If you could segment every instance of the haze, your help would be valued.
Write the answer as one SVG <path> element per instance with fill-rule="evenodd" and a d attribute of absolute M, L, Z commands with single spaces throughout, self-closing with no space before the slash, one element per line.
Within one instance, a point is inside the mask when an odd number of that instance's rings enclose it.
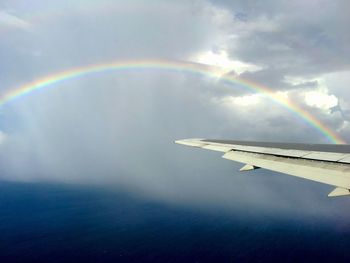
<path fill-rule="evenodd" d="M 219 79 L 187 72 L 154 69 L 107 72 L 70 80 L 30 94 L 0 107 L 0 178 L 4 180 L 108 185 L 113 188 L 120 188 L 158 200 L 193 207 L 237 212 L 242 210 L 254 215 L 262 211 L 305 218 L 314 218 L 338 220 L 347 226 L 350 212 L 340 208 L 349 206 L 349 199 L 330 200 L 324 195 L 330 187 L 265 171 L 257 171 L 252 175 L 238 174 L 239 165 L 219 158 L 215 154 L 184 148 L 174 144 L 173 140 L 191 137 L 314 143 L 329 143 L 328 139 L 308 123 L 263 95 L 239 85 L 232 85 Z M 226 74 L 235 74 L 268 87 L 292 100 L 346 140 L 350 142 L 350 124 L 341 112 L 331 109 L 339 104 L 345 112 L 350 106 L 348 89 L 350 52 L 349 1 L 265 1 L 257 4 L 252 1 L 170 1 L 34 1 L 0 1 L 0 65 L 1 93 L 51 74 L 77 67 L 114 61 L 156 59 L 202 63 L 219 68 Z"/>

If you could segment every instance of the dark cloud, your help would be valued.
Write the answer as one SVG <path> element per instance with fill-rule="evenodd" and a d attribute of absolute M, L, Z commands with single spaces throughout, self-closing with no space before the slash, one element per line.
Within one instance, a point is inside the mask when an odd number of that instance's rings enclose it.
<path fill-rule="evenodd" d="M 298 89 L 305 90 L 318 87 L 321 83 L 316 83 L 315 78 L 324 79 L 326 75 L 333 74 L 333 78 L 340 78 L 349 73 L 349 61 L 350 57 L 349 40 L 350 32 L 348 27 L 344 26 L 350 22 L 347 12 L 349 5 L 348 1 L 266 1 L 262 2 L 252 1 L 228 1 L 221 0 L 212 2 L 230 10 L 234 17 L 231 28 L 231 34 L 235 36 L 234 40 L 228 44 L 230 57 L 238 59 L 263 67 L 263 70 L 255 72 L 246 72 L 241 75 L 243 77 L 265 85 L 274 90 L 285 91 Z M 349 94 L 337 84 L 327 86 L 329 94 L 335 94 L 339 99 L 347 101 L 350 99 Z M 319 112 L 317 116 L 333 127 L 333 116 L 327 116 Z M 285 82 L 288 77 L 297 77 L 301 81 L 296 84 Z M 347 138 L 345 129 L 340 132 Z M 318 111 L 315 109 L 308 109 L 312 112 Z M 299 105 L 303 103 L 298 101 Z"/>

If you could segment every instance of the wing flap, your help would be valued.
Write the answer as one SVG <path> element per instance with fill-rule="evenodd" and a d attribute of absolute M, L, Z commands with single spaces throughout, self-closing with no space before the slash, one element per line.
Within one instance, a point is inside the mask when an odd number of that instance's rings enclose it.
<path fill-rule="evenodd" d="M 347 163 L 350 164 L 350 155 L 346 155 L 346 156 L 338 161 L 339 162 L 343 163 Z"/>
<path fill-rule="evenodd" d="M 343 158 L 347 157 L 347 154 L 341 153 L 334 153 L 326 152 L 328 153 L 322 152 L 311 152 L 308 154 L 303 156 L 303 158 L 308 159 L 318 160 L 329 161 L 340 162 Z"/>
<path fill-rule="evenodd" d="M 250 164 L 247 164 L 243 166 L 239 171 L 240 171 L 242 172 L 255 170 L 261 168 Z"/>
<path fill-rule="evenodd" d="M 311 153 L 310 151 L 294 150 L 293 149 L 289 150 L 276 148 L 260 147 L 249 146 L 241 145 L 232 145 L 231 148 L 237 150 L 250 152 L 261 153 L 276 155 L 286 156 L 293 157 L 302 157 Z"/>
<path fill-rule="evenodd" d="M 263 168 L 270 170 L 295 176 L 343 188 L 350 189 L 350 170 L 348 165 L 334 164 L 334 163 L 300 159 L 283 157 L 264 154 L 245 152 L 233 150 L 224 154 L 223 158 Z"/>

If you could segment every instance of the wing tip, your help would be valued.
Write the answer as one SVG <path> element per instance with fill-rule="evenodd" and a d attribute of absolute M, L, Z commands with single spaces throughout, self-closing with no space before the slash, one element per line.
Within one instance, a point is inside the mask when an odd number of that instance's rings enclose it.
<path fill-rule="evenodd" d="M 185 139 L 175 140 L 174 143 L 188 146 L 196 147 L 200 147 L 206 144 L 206 143 L 203 142 L 204 139 L 198 138 L 193 138 L 189 139 Z"/>

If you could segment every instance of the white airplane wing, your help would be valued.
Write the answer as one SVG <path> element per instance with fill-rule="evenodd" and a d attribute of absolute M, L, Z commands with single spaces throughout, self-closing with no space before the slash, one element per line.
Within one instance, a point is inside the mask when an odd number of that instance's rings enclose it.
<path fill-rule="evenodd" d="M 262 168 L 303 178 L 335 186 L 335 188 L 328 196 L 337 196 L 350 195 L 350 145 L 314 144 L 275 143 L 263 142 L 236 141 L 224 140 L 195 139 L 176 140 L 175 143 L 211 150 L 222 152 L 224 153 L 223 158 L 230 160 L 239 162 L 245 164 L 239 171 L 247 171 Z"/>

